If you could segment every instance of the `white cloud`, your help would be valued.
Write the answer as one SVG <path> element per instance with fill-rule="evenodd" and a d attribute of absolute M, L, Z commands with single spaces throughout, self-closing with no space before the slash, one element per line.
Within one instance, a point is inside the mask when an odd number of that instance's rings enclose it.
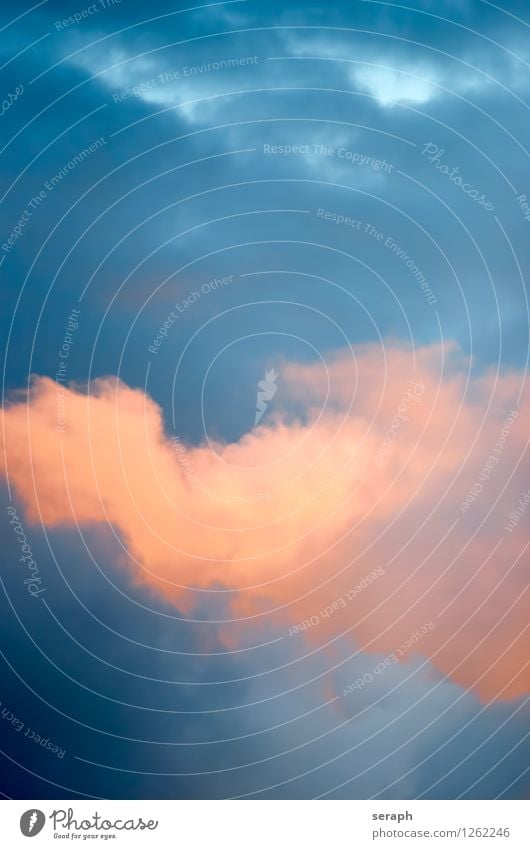
<path fill-rule="evenodd" d="M 70 61 L 94 77 L 105 87 L 116 102 L 132 101 L 136 100 L 163 109 L 176 108 L 176 114 L 191 123 L 210 120 L 217 111 L 224 109 L 229 98 L 216 96 L 229 92 L 235 78 L 230 76 L 230 69 L 219 60 L 212 63 L 205 62 L 195 65 L 183 61 L 178 66 L 163 64 L 156 58 L 140 56 L 132 59 L 124 50 L 115 49 L 110 51 L 76 55 Z"/>
<path fill-rule="evenodd" d="M 374 96 L 382 106 L 390 106 L 400 102 L 406 102 L 416 104 L 424 104 L 436 96 L 437 90 L 432 72 L 419 70 L 414 73 L 391 68 L 372 66 L 363 66 L 354 70 L 353 77 L 355 84 L 368 93 Z"/>

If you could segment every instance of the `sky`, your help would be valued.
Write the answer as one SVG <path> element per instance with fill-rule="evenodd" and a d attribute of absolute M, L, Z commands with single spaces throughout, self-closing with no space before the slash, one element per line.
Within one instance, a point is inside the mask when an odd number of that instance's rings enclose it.
<path fill-rule="evenodd" d="M 0 621 L 0 794 L 14 799 L 528 799 L 528 595 L 530 394 L 528 390 L 530 186 L 528 180 L 529 15 L 524 0 L 440 0 L 317 2 L 241 0 L 204 4 L 45 0 L 32 6 L 15 0 L 0 11 L 1 138 L 0 333 L 2 355 Z"/>

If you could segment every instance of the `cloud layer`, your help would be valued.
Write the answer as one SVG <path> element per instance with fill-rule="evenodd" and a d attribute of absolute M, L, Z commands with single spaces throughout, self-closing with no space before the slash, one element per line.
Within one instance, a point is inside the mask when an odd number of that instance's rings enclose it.
<path fill-rule="evenodd" d="M 192 610 L 197 591 L 229 592 L 233 618 L 267 616 L 284 632 L 332 605 L 334 613 L 301 630 L 310 644 L 332 648 L 335 637 L 348 631 L 363 650 L 391 654 L 428 620 L 435 624 L 416 647 L 442 673 L 486 699 L 511 699 L 529 691 L 525 671 L 524 534 L 520 526 L 503 531 L 529 478 L 525 452 L 530 418 L 527 396 L 521 395 L 522 375 L 486 373 L 470 379 L 466 362 L 455 347 L 431 346 L 416 350 L 368 345 L 352 351 L 339 351 L 326 366 L 284 363 L 278 381 L 279 390 L 259 426 L 232 445 L 209 441 L 190 448 L 165 430 L 162 411 L 148 395 L 113 378 L 94 380 L 88 392 L 74 385 L 67 389 L 46 378 L 36 378 L 26 399 L 20 392 L 3 414 L 5 468 L 31 520 L 51 527 L 110 523 L 123 540 L 123 560 L 139 582 L 161 594 L 184 612 Z M 359 592 L 351 594 L 351 588 L 377 567 L 383 574 Z M 226 643 L 237 643 L 237 622 L 226 622 Z M 57 428 L 59 403 L 65 431 Z"/>

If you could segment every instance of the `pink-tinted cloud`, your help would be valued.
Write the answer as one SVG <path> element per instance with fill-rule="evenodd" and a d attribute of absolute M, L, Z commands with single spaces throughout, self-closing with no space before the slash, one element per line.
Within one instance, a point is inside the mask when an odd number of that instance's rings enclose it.
<path fill-rule="evenodd" d="M 528 618 L 525 520 L 509 531 L 504 529 L 522 493 L 530 486 L 526 450 L 530 421 L 528 395 L 520 395 L 523 375 L 515 373 L 497 377 L 492 373 L 468 380 L 467 364 L 456 348 L 431 346 L 413 352 L 398 347 L 366 347 L 337 354 L 326 367 L 284 364 L 280 388 L 269 416 L 236 444 L 216 444 L 187 448 L 166 433 L 160 408 L 142 392 L 111 378 L 94 382 L 89 393 L 74 388 L 63 389 L 47 378 L 36 378 L 28 399 L 17 397 L 3 413 L 5 470 L 21 498 L 30 520 L 52 526 L 108 522 L 121 533 L 135 579 L 158 591 L 185 612 L 194 602 L 193 588 L 234 588 L 233 616 L 267 615 L 284 629 L 315 616 L 320 621 L 302 633 L 316 647 L 347 631 L 363 649 L 391 654 L 429 619 L 435 625 L 416 647 L 444 674 L 486 698 L 514 698 L 530 689 L 525 666 L 528 644 L 524 629 Z M 376 567 L 385 573 L 358 593 L 350 590 Z M 58 400 L 64 408 L 64 432 L 57 429 Z M 237 629 L 227 627 L 227 641 L 237 639 Z M 318 615 L 331 604 L 333 615 Z"/>

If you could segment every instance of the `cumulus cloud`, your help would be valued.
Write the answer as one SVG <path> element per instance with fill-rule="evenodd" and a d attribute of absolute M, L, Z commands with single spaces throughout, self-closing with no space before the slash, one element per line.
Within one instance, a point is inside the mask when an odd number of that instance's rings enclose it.
<path fill-rule="evenodd" d="M 229 590 L 233 617 L 268 617 L 280 629 L 316 617 L 319 623 L 297 636 L 321 647 L 347 632 L 365 652 L 393 653 L 427 620 L 435 624 L 411 650 L 427 656 L 437 670 L 486 699 L 518 697 L 529 689 L 525 672 L 524 535 L 520 528 L 502 531 L 527 480 L 526 446 L 530 414 L 527 396 L 520 395 L 523 375 L 487 373 L 470 379 L 466 361 L 456 347 L 429 346 L 411 351 L 397 345 L 384 348 L 370 345 L 338 353 L 325 365 L 282 364 L 281 388 L 261 424 L 234 444 L 212 443 L 191 447 L 166 431 L 161 410 L 149 396 L 113 378 L 95 380 L 87 390 L 60 387 L 48 378 L 35 378 L 27 399 L 18 393 L 3 413 L 3 465 L 24 504 L 29 520 L 54 527 L 109 523 L 123 538 L 123 559 L 138 582 L 161 594 L 184 612 L 192 608 L 196 590 Z M 356 594 L 350 590 L 377 566 L 383 574 Z M 330 604 L 334 615 L 319 615 Z M 234 640 L 234 629 L 227 630 L 226 641 Z"/>

